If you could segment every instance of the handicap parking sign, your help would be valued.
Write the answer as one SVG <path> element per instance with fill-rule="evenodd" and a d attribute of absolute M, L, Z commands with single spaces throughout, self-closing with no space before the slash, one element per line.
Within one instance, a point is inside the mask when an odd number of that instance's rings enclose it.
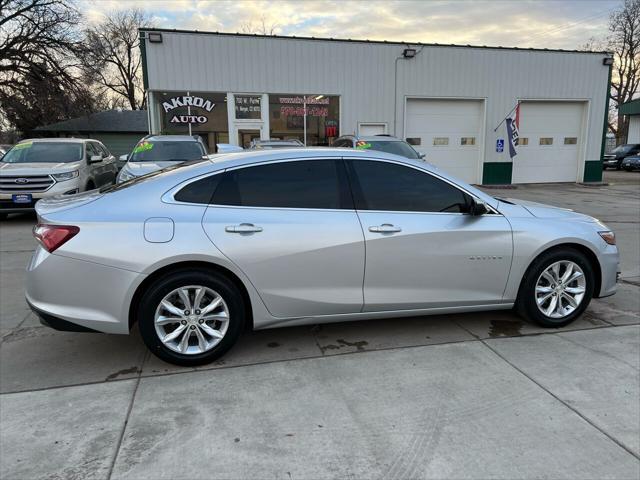
<path fill-rule="evenodd" d="M 501 153 L 504 151 L 504 139 L 500 138 L 496 140 L 496 152 Z"/>

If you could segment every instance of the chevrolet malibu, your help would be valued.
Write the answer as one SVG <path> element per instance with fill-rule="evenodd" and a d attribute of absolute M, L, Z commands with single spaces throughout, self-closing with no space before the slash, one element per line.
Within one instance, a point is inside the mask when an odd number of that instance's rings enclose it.
<path fill-rule="evenodd" d="M 234 153 L 171 167 L 99 191 L 41 201 L 36 205 L 39 221 L 33 232 L 39 244 L 28 267 L 26 298 L 43 323 L 57 329 L 127 334 L 136 324 L 148 348 L 162 360 L 186 366 L 210 362 L 228 351 L 246 327 L 257 329 L 350 320 L 517 308 L 522 316 L 550 328 L 568 324 L 583 312 L 592 298 L 612 295 L 616 289 L 618 253 L 613 232 L 598 220 L 569 210 L 508 199 L 496 199 L 422 162 L 376 151 L 295 148 Z"/>

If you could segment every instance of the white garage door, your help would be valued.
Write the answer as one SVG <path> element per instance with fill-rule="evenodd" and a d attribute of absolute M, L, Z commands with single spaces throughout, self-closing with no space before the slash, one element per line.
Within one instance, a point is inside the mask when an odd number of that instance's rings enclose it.
<path fill-rule="evenodd" d="M 520 143 L 513 161 L 513 183 L 562 182 L 576 182 L 578 178 L 578 169 L 580 152 L 582 143 L 584 102 L 522 102 L 520 109 Z"/>
<path fill-rule="evenodd" d="M 483 142 L 481 131 L 483 120 L 483 102 L 478 100 L 445 100 L 423 99 L 407 99 L 407 107 L 405 136 L 419 152 L 426 154 L 426 160 L 447 172 L 469 183 L 477 183 L 481 151 Z"/>

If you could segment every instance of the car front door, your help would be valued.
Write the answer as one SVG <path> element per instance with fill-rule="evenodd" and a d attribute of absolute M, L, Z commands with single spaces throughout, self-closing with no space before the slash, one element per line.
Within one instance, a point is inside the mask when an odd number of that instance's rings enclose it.
<path fill-rule="evenodd" d="M 102 153 L 104 166 L 105 167 L 104 184 L 110 185 L 115 183 L 118 170 L 115 157 L 111 153 L 102 143 L 96 141 L 96 148 Z"/>
<path fill-rule="evenodd" d="M 363 305 L 362 287 L 365 257 L 364 238 L 349 189 L 343 161 L 334 159 L 307 159 L 246 166 L 224 172 L 216 189 L 213 199 L 203 218 L 204 229 L 215 246 L 244 272 L 258 291 L 271 315 L 284 318 L 360 312 Z"/>
<path fill-rule="evenodd" d="M 349 160 L 347 163 L 357 209 L 366 240 L 366 263 L 364 285 L 365 311 L 404 310 L 428 308 L 440 308 L 499 303 L 502 298 L 509 272 L 512 254 L 512 232 L 509 224 L 503 216 L 495 213 L 477 216 L 465 213 L 471 197 L 457 187 L 431 174 L 413 167 L 385 161 Z"/>
<path fill-rule="evenodd" d="M 95 142 L 87 142 L 87 159 L 89 166 L 90 176 L 92 177 L 96 187 L 102 186 L 106 181 L 105 177 L 106 175 L 105 171 L 104 156 L 102 151 L 100 150 Z M 92 157 L 99 155 L 102 159 L 97 162 L 92 162 Z"/>

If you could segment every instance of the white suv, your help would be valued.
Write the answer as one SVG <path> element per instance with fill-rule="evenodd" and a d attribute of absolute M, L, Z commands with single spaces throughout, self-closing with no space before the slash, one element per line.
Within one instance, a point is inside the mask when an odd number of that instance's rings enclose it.
<path fill-rule="evenodd" d="M 0 219 L 5 218 L 8 214 L 33 210 L 36 202 L 40 199 L 57 195 L 69 195 L 115 183 L 117 169 L 115 158 L 100 141 L 89 139 L 57 138 L 43 138 L 23 140 L 11 148 L 0 160 Z"/>

